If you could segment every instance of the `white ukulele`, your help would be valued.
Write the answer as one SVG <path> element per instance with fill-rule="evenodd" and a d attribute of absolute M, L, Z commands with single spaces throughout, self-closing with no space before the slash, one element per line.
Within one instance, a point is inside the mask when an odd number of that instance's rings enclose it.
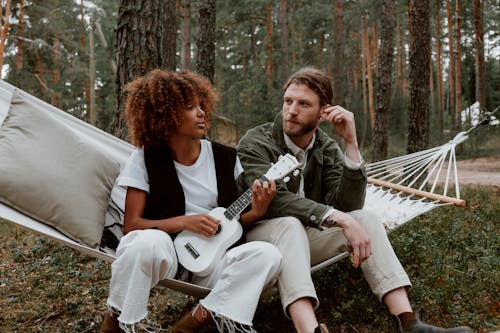
<path fill-rule="evenodd" d="M 205 276 L 209 274 L 217 263 L 219 262 L 229 247 L 239 240 L 242 234 L 242 226 L 238 220 L 241 212 L 252 202 L 252 189 L 249 188 L 233 203 L 227 208 L 219 207 L 212 209 L 208 214 L 220 221 L 219 227 L 215 235 L 207 237 L 191 231 L 185 230 L 178 234 L 174 240 L 174 244 L 180 264 L 186 269 L 200 276 Z M 289 173 L 298 167 L 299 163 L 295 157 L 287 153 L 285 156 L 280 156 L 279 160 L 272 166 L 260 180 L 261 181 L 276 180 L 284 177 Z"/>

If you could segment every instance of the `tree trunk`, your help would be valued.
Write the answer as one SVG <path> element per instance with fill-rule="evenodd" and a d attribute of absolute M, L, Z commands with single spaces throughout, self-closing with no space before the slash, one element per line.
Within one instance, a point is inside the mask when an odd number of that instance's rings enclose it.
<path fill-rule="evenodd" d="M 88 120 L 91 125 L 95 126 L 97 117 L 96 102 L 96 93 L 95 89 L 96 73 L 95 43 L 95 20 L 96 11 L 94 7 L 90 11 L 90 17 L 89 24 L 90 22 L 89 35 L 89 82 L 90 92 L 88 112 Z"/>
<path fill-rule="evenodd" d="M 455 95 L 456 99 L 455 104 L 455 129 L 458 130 L 462 129 L 461 120 L 462 103 L 461 72 L 461 11 L 461 7 L 460 0 L 456 0 L 455 7 L 456 24 L 455 29 L 456 44 L 455 63 L 456 68 L 455 69 Z"/>
<path fill-rule="evenodd" d="M 127 135 L 127 130 L 123 116 L 123 109 L 124 97 L 123 87 L 128 83 L 137 77 L 145 74 L 151 70 L 157 68 L 161 68 L 163 63 L 163 49 L 162 45 L 163 23 L 163 18 L 162 14 L 165 6 L 163 0 L 121 0 L 118 15 L 118 19 L 116 33 L 116 44 L 115 49 L 117 70 L 115 75 L 116 89 L 116 109 L 111 127 L 113 134 L 124 139 Z"/>
<path fill-rule="evenodd" d="M 370 51 L 372 62 L 372 66 L 375 67 L 371 70 L 376 73 L 378 71 L 379 61 L 379 52 L 378 43 L 379 39 L 378 38 L 378 34 L 376 22 L 373 22 L 371 28 L 371 34 L 370 45 L 371 53 Z"/>
<path fill-rule="evenodd" d="M 334 57 L 333 62 L 333 98 L 334 104 L 343 105 L 345 104 L 344 97 L 344 86 L 345 78 L 343 65 L 344 61 L 343 57 L 344 53 L 343 21 L 343 15 L 342 0 L 334 0 L 334 46 L 333 53 Z"/>
<path fill-rule="evenodd" d="M 177 28 L 177 24 L 176 20 L 177 16 L 176 4 L 176 0 L 163 0 L 163 6 L 162 11 L 163 13 L 161 19 L 163 20 L 162 25 L 162 32 L 163 39 L 162 43 L 163 49 L 163 54 L 161 66 L 164 69 L 174 71 L 176 70 L 176 48 Z"/>
<path fill-rule="evenodd" d="M 365 141 L 368 135 L 368 131 L 372 128 L 372 119 L 374 121 L 370 107 L 370 81 L 367 77 L 371 76 L 371 57 L 370 52 L 368 30 L 367 26 L 366 17 L 363 17 L 362 50 L 363 59 L 362 64 L 363 100 L 363 109 L 365 117 L 364 123 L 363 121 L 361 146 L 364 147 L 365 145 Z"/>
<path fill-rule="evenodd" d="M 359 31 L 355 30 L 351 33 L 352 35 L 351 40 L 356 41 L 352 47 L 353 56 L 352 57 L 353 64 L 351 69 L 352 77 L 351 79 L 352 85 L 354 92 L 355 93 L 351 95 L 356 95 L 359 91 L 359 83 L 360 79 L 361 69 L 360 61 L 361 57 L 358 40 L 359 40 Z"/>
<path fill-rule="evenodd" d="M 433 112 L 437 112 L 436 109 L 436 105 L 435 101 L 436 97 L 435 95 L 434 80 L 434 72 L 433 68 L 432 61 L 429 61 L 429 81 L 430 101 L 430 111 Z"/>
<path fill-rule="evenodd" d="M 437 82 L 437 104 L 439 124 L 440 135 L 444 134 L 443 133 L 444 127 L 444 121 L 443 114 L 444 106 L 443 83 L 442 60 L 442 55 L 441 32 L 441 20 L 440 16 L 441 6 L 441 0 L 436 1 L 436 60 Z"/>
<path fill-rule="evenodd" d="M 373 129 L 374 125 L 375 115 L 374 99 L 373 76 L 373 69 L 372 67 L 374 62 L 373 59 L 373 48 L 371 46 L 368 29 L 365 25 L 365 35 L 364 39 L 365 41 L 365 45 L 364 50 L 365 48 L 366 64 L 367 81 L 368 97 L 368 107 L 370 118 L 369 116 L 370 122 L 370 129 Z M 365 24 L 366 24 L 366 18 L 364 20 Z"/>
<path fill-rule="evenodd" d="M 408 59 L 406 48 L 406 41 L 405 34 L 403 34 L 401 40 L 401 55 L 402 59 L 401 66 L 402 82 L 403 96 L 408 97 L 409 97 L 409 90 L 408 85 L 409 87 L 408 78 L 408 74 L 407 57 Z"/>
<path fill-rule="evenodd" d="M 199 28 L 197 42 L 197 51 L 196 65 L 198 73 L 205 76 L 212 82 L 214 82 L 215 64 L 215 40 L 216 18 L 216 0 L 200 0 L 199 19 Z"/>
<path fill-rule="evenodd" d="M 475 69 L 476 73 L 475 78 L 475 89 L 476 101 L 478 101 L 482 110 L 485 108 L 485 67 L 484 44 L 483 15 L 483 0 L 474 0 L 474 15 L 475 37 L 476 54 L 475 57 Z"/>
<path fill-rule="evenodd" d="M 181 49 L 181 65 L 183 70 L 190 70 L 191 48 L 191 0 L 181 0 L 181 42 L 182 40 Z"/>
<path fill-rule="evenodd" d="M 317 49 L 318 51 L 316 63 L 320 65 L 317 66 L 323 66 L 323 59 L 325 40 L 325 34 L 321 34 L 321 36 L 318 43 L 318 47 Z"/>
<path fill-rule="evenodd" d="M 455 108 L 455 101 L 456 97 L 455 92 L 455 53 L 454 49 L 453 26 L 452 9 L 451 4 L 451 0 L 447 0 L 447 27 L 448 33 L 449 53 L 448 78 L 449 88 L 448 109 L 448 113 L 450 117 L 451 123 L 451 127 L 455 127 L 455 118 L 454 114 Z"/>
<path fill-rule="evenodd" d="M 429 136 L 429 65 L 431 52 L 430 45 L 429 6 L 429 0 L 410 0 L 409 8 L 410 58 L 410 69 L 409 73 L 410 83 L 408 138 L 407 152 L 411 153 L 428 148 Z"/>
<path fill-rule="evenodd" d="M 58 36 L 54 36 L 54 39 L 52 49 L 53 58 L 52 79 L 52 83 L 57 87 L 61 80 L 60 62 L 61 48 L 61 44 L 59 40 Z M 59 101 L 59 93 L 57 90 L 52 92 L 50 102 L 50 104 L 60 108 Z"/>
<path fill-rule="evenodd" d="M 395 71 L 396 69 L 395 78 L 395 90 L 398 91 L 403 91 L 403 83 L 402 78 L 403 80 L 402 73 L 403 72 L 402 65 L 403 61 L 402 57 L 401 34 L 401 28 L 399 22 L 397 23 L 396 32 L 396 60 Z"/>
<path fill-rule="evenodd" d="M 392 89 L 391 85 L 392 81 L 392 71 L 394 48 L 395 9 L 395 0 L 383 0 L 381 43 L 380 50 L 380 65 L 378 69 L 377 106 L 375 114 L 375 119 L 373 135 L 372 160 L 378 161 L 387 159 L 388 147 L 388 118 Z"/>
<path fill-rule="evenodd" d="M 24 0 L 20 0 L 20 6 L 18 20 L 18 37 L 16 41 L 17 48 L 16 59 L 16 69 L 17 71 L 21 71 L 23 67 L 23 42 L 21 38 L 22 38 L 24 34 L 25 24 L 24 18 L 25 10 L 25 4 Z"/>
<path fill-rule="evenodd" d="M 273 37 L 273 33 L 272 10 L 272 4 L 268 2 L 266 9 L 266 40 L 265 44 L 266 54 L 266 68 L 265 68 L 267 87 L 267 91 L 268 97 L 272 90 L 273 76 L 274 67 L 273 69 L 273 42 L 272 44 Z"/>
<path fill-rule="evenodd" d="M 4 17 L 2 14 L 2 6 L 0 3 L 0 19 L 3 19 L 2 26 L 2 28 L 0 38 L 0 69 L 2 68 L 4 63 L 5 49 L 8 31 L 9 29 L 9 23 L 11 8 L 11 0 L 7 0 L 5 5 L 6 7 Z M 0 79 L 2 78 L 2 74 L 0 70 Z"/>
<path fill-rule="evenodd" d="M 280 79 L 283 83 L 287 80 L 289 73 L 290 69 L 289 62 L 289 38 L 288 19 L 287 0 L 280 0 L 280 17 L 281 33 L 280 37 L 281 41 L 280 50 Z"/>
<path fill-rule="evenodd" d="M 36 48 L 34 52 L 36 61 L 36 70 L 37 74 L 35 74 L 36 77 L 41 87 L 41 91 L 44 95 L 48 88 L 45 78 L 45 73 L 44 64 L 38 48 Z"/>

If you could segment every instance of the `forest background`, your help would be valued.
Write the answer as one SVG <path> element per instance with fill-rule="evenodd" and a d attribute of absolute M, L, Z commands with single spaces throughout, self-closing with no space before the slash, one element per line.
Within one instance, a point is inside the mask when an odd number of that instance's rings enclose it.
<path fill-rule="evenodd" d="M 281 107 L 281 86 L 291 72 L 306 65 L 317 66 L 333 78 L 335 102 L 355 112 L 360 147 L 367 161 L 382 159 L 442 144 L 474 124 L 471 118 L 462 118 L 462 110 L 479 101 L 481 113 L 496 109 L 500 104 L 500 2 L 496 0 L 427 0 L 393 1 L 388 0 L 354 1 L 326 0 L 309 1 L 219 0 L 1 0 L 0 62 L 2 79 L 110 133 L 125 138 L 127 134 L 121 116 L 122 88 L 125 83 L 153 68 L 194 70 L 210 77 L 220 95 L 209 138 L 233 145 L 248 128 L 273 119 Z M 408 225 L 390 239 L 413 281 L 412 302 L 426 308 L 431 322 L 442 325 L 469 324 L 478 332 L 500 331 L 499 271 L 498 184 L 482 188 L 464 188 L 463 196 L 469 203 L 467 208 L 443 208 Z M 0 296 L 0 332 L 96 332 L 101 324 L 109 280 L 109 265 L 0 221 Z M 361 274 L 352 270 L 347 262 L 342 262 L 314 275 L 322 305 L 317 314 L 338 332 L 390 332 L 391 324 L 382 307 L 369 293 Z M 458 147 L 458 159 L 500 156 L 497 126 L 485 126 L 472 133 L 470 139 Z M 168 327 L 178 318 L 189 297 L 155 288 L 151 303 L 152 318 Z M 255 319 L 256 327 L 261 332 L 290 332 L 291 322 L 282 316 L 278 298 L 262 304 Z M 498 174 L 498 164 L 489 168 Z"/>
<path fill-rule="evenodd" d="M 482 111 L 491 111 L 500 105 L 500 4 L 498 0 L 382 1 L 341 1 L 337 0 L 301 1 L 277 1 L 249 0 L 236 2 L 208 0 L 198 1 L 183 0 L 153 1 L 124 0 L 120 1 L 2 0 L 2 30 L 0 48 L 3 79 L 60 108 L 111 133 L 126 137 L 121 115 L 123 84 L 153 68 L 189 69 L 201 72 L 212 80 L 220 95 L 210 138 L 233 145 L 248 128 L 273 119 L 281 106 L 281 86 L 292 71 L 308 64 L 322 69 L 333 78 L 334 101 L 355 113 L 360 146 L 367 160 L 379 160 L 443 143 L 464 127 L 470 127 L 470 119 L 461 121 L 461 111 L 478 100 Z"/>

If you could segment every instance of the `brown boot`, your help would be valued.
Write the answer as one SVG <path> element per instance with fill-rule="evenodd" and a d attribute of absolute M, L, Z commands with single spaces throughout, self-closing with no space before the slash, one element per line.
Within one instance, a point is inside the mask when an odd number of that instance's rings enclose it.
<path fill-rule="evenodd" d="M 318 327 L 317 326 L 314 332 L 315 333 L 329 333 L 329 331 L 326 325 L 322 323 L 320 323 Z"/>
<path fill-rule="evenodd" d="M 174 325 L 171 331 L 171 333 L 193 333 L 197 332 L 204 326 L 203 324 L 198 322 L 193 316 L 191 311 L 189 311 Z"/>
<path fill-rule="evenodd" d="M 100 333 L 124 333 L 124 331 L 120 329 L 118 319 L 118 315 L 114 314 L 109 311 L 107 311 L 102 325 L 100 331 Z"/>

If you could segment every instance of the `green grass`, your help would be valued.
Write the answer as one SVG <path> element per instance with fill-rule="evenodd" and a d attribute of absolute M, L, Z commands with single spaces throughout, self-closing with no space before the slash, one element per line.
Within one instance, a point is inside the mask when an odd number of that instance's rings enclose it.
<path fill-rule="evenodd" d="M 500 229 L 499 187 L 463 187 L 462 196 L 469 202 L 466 208 L 448 207 L 438 208 L 428 214 L 415 219 L 390 235 L 395 250 L 413 282 L 410 298 L 414 308 L 425 308 L 427 321 L 444 326 L 467 324 L 480 333 L 500 330 Z M 0 254 L 2 258 L 0 266 L 0 332 L 98 332 L 104 311 L 111 268 L 108 264 L 18 228 L 7 222 L 0 220 Z M 392 332 L 392 325 L 386 310 L 371 293 L 360 271 L 351 267 L 347 259 L 313 275 L 321 302 L 317 314 L 320 320 L 327 323 L 333 332 Z M 167 326 L 174 323 L 183 310 L 195 301 L 184 295 L 161 288 L 156 288 L 152 291 L 150 310 L 153 319 Z M 279 299 L 275 297 L 261 302 L 254 321 L 255 327 L 259 332 L 293 332 L 292 322 L 284 317 Z M 203 332 L 215 332 L 214 326 L 206 328 Z"/>

